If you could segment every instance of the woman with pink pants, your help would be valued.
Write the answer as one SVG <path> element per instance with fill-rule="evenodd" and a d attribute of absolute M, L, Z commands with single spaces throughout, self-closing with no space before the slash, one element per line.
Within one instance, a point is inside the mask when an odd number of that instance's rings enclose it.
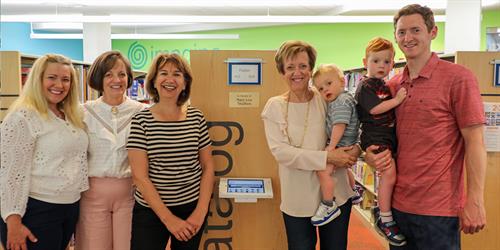
<path fill-rule="evenodd" d="M 90 69 L 88 76 L 88 85 L 103 94 L 99 99 L 84 103 L 84 121 L 88 129 L 89 143 L 88 153 L 89 167 L 89 190 L 83 193 L 80 205 L 80 215 L 76 231 L 76 250 L 119 250 L 130 249 L 132 209 L 134 204 L 133 187 L 130 168 L 127 157 L 127 152 L 125 148 L 130 128 L 130 122 L 133 115 L 143 109 L 145 105 L 132 100 L 125 96 L 125 91 L 131 86 L 133 79 L 130 63 L 118 51 L 110 51 L 102 54 L 95 60 Z"/>

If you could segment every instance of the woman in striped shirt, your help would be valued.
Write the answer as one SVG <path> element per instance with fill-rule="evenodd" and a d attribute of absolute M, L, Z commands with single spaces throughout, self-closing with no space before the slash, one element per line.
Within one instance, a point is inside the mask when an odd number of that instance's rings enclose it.
<path fill-rule="evenodd" d="M 151 108 L 142 111 L 133 116 L 127 147 L 134 182 L 137 187 L 135 194 L 136 202 L 133 211 L 131 249 L 152 249 L 164 250 L 171 235 L 173 236 L 171 243 L 172 249 L 198 249 L 202 234 L 202 227 L 206 219 L 214 181 L 214 170 L 207 124 L 201 111 L 185 104 L 189 97 L 192 79 L 191 70 L 185 59 L 178 55 L 164 53 L 155 57 L 146 78 L 146 88 L 155 103 Z"/>

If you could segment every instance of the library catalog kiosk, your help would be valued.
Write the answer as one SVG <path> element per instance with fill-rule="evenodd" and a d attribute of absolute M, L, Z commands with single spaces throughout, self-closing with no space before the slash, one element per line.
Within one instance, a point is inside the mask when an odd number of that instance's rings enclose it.
<path fill-rule="evenodd" d="M 235 202 L 257 202 L 257 199 L 261 198 L 265 198 L 269 199 L 273 198 L 273 193 L 271 179 L 269 178 L 236 178 L 229 177 L 225 178 L 220 178 L 219 187 L 219 198 L 234 198 Z"/>

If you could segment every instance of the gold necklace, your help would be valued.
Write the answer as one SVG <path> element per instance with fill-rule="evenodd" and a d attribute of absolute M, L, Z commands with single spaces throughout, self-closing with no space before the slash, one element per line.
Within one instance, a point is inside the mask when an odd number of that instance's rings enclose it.
<path fill-rule="evenodd" d="M 289 135 L 288 126 L 289 122 L 288 121 L 288 113 L 289 105 L 290 93 L 288 93 L 287 101 L 286 106 L 285 116 L 285 120 L 287 123 L 286 129 L 286 133 L 288 140 L 289 144 L 297 148 L 302 148 L 305 137 L 307 131 L 309 114 L 310 108 L 310 103 L 312 99 L 308 101 L 307 102 L 306 117 L 305 115 L 304 128 L 303 133 L 299 144 L 292 144 L 291 139 Z"/>
<path fill-rule="evenodd" d="M 117 115 L 119 111 L 117 106 L 112 106 L 111 108 L 111 112 L 113 115 Z"/>

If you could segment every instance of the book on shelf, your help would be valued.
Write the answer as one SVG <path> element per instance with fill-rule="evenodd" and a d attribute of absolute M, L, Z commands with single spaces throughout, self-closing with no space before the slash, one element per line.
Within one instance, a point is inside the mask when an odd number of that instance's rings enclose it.
<path fill-rule="evenodd" d="M 356 181 L 362 186 L 365 191 L 363 193 L 363 200 L 360 204 L 360 209 L 369 209 L 377 204 L 377 199 L 376 184 L 379 178 L 373 168 L 366 163 L 361 159 L 352 167 L 353 173 L 354 171 Z"/>
<path fill-rule="evenodd" d="M 361 209 L 369 209 L 375 206 L 376 206 L 377 202 L 377 197 L 369 192 L 364 192 L 363 195 L 363 199 L 361 203 L 359 204 Z"/>
<path fill-rule="evenodd" d="M 78 80 L 77 82 L 79 85 L 79 97 L 80 103 L 84 103 L 86 96 L 85 89 L 86 83 L 85 78 L 86 80 L 86 73 L 84 69 L 83 65 L 73 65 L 75 69 L 77 76 Z"/>
<path fill-rule="evenodd" d="M 90 100 L 95 100 L 99 98 L 101 94 L 100 93 L 100 92 L 89 87 L 87 87 L 87 94 L 86 92 L 87 98 L 85 99 Z"/>
<path fill-rule="evenodd" d="M 138 79 L 134 79 L 132 85 L 128 90 L 127 94 L 131 99 L 142 102 L 149 103 L 150 97 L 147 91 L 146 90 L 144 78 L 140 78 Z"/>
<path fill-rule="evenodd" d="M 362 68 L 352 71 L 345 71 L 344 75 L 345 81 L 345 90 L 353 95 L 355 95 L 355 93 L 361 80 L 366 74 L 366 69 Z M 386 82 L 396 75 L 401 73 L 404 69 L 404 67 L 394 67 L 384 79 Z"/>
<path fill-rule="evenodd" d="M 363 173 L 362 180 L 363 184 L 369 186 L 373 186 L 374 184 L 375 174 L 371 167 L 366 164 L 367 163 L 363 164 Z"/>
<path fill-rule="evenodd" d="M 366 163 L 362 160 L 358 160 L 356 164 L 352 167 L 352 170 L 355 176 L 356 181 L 359 182 L 364 189 L 368 189 L 369 192 L 375 195 L 377 195 L 380 178 L 377 174 L 374 168 L 373 168 Z"/>
<path fill-rule="evenodd" d="M 21 65 L 21 83 L 22 85 L 20 86 L 24 86 L 27 80 L 27 79 L 32 67 L 32 65 L 23 65 L 25 64 Z"/>

